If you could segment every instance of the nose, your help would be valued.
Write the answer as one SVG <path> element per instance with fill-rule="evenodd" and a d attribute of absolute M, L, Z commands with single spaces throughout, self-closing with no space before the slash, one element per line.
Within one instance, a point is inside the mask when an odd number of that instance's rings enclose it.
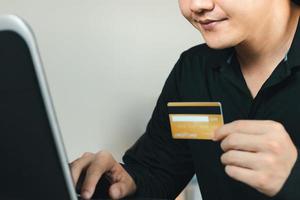
<path fill-rule="evenodd" d="M 192 12 L 197 13 L 201 13 L 205 11 L 213 10 L 214 6 L 214 4 L 213 0 L 191 0 L 190 8 Z"/>

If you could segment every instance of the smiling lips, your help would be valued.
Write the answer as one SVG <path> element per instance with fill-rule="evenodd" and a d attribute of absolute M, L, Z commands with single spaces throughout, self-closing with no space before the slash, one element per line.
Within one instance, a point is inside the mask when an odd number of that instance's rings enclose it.
<path fill-rule="evenodd" d="M 228 19 L 226 19 L 225 17 L 225 19 L 215 20 L 208 19 L 202 20 L 196 20 L 196 22 L 200 24 L 203 29 L 208 31 L 212 31 L 216 26 L 217 25 L 222 22 Z"/>

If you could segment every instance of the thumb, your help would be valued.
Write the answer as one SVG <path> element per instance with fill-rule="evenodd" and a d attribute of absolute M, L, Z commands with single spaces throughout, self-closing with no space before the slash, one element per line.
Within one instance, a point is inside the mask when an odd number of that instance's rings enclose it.
<path fill-rule="evenodd" d="M 126 183 L 122 182 L 117 182 L 110 186 L 109 190 L 109 194 L 112 199 L 120 199 L 125 197 L 130 194 L 131 191 L 130 188 Z"/>

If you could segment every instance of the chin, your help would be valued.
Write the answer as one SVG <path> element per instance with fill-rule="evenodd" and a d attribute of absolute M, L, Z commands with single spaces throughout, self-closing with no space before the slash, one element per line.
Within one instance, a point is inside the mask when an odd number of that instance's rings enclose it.
<path fill-rule="evenodd" d="M 213 49 L 224 49 L 234 47 L 240 43 L 241 39 L 239 38 L 242 38 L 237 36 L 239 35 L 230 35 L 224 36 L 224 34 L 215 34 L 213 35 L 202 35 L 204 40 L 208 46 L 209 47 Z M 237 39 L 238 38 L 240 39 Z"/>
<path fill-rule="evenodd" d="M 229 48 L 234 46 L 235 45 L 231 45 L 227 43 L 217 42 L 212 42 L 206 41 L 207 46 L 213 49 L 224 49 Z"/>
<path fill-rule="evenodd" d="M 203 37 L 206 43 L 210 48 L 215 49 L 224 49 L 233 47 L 237 45 L 238 43 L 238 41 L 237 40 L 233 40 L 229 38 L 226 38 L 221 36 L 217 37 L 219 36 L 215 36 L 213 37 Z"/>

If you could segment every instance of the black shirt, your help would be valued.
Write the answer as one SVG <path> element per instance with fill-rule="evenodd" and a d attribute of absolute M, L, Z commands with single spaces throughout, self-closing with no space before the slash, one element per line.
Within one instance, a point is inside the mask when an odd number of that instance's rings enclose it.
<path fill-rule="evenodd" d="M 231 178 L 224 172 L 224 166 L 219 159 L 223 153 L 219 142 L 203 140 L 178 140 L 172 139 L 168 115 L 167 102 L 222 102 L 224 122 L 228 123 L 240 119 L 274 120 L 283 124 L 299 151 L 300 145 L 300 44 L 300 26 L 299 24 L 291 47 L 286 56 L 263 85 L 255 98 L 253 99 L 242 74 L 239 63 L 236 57 L 234 48 L 219 50 L 210 49 L 206 44 L 199 45 L 188 50 L 183 53 L 170 74 L 165 84 L 145 133 L 141 137 L 125 154 L 123 158 L 125 168 L 135 181 L 137 185 L 137 191 L 136 196 L 173 199 L 181 192 L 192 177 L 196 173 L 203 200 L 263 200 L 267 199 L 294 200 L 300 200 L 300 161 L 299 156 L 286 183 L 278 194 L 272 198 L 268 197 L 247 185 Z"/>

